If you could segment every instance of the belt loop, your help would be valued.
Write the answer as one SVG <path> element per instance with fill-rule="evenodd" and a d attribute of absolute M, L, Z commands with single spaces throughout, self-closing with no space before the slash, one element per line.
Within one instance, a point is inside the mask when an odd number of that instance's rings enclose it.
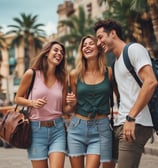
<path fill-rule="evenodd" d="M 55 128 L 57 124 L 56 121 L 58 119 L 54 119 L 53 121 L 54 123 Z"/>
<path fill-rule="evenodd" d="M 76 117 L 77 121 L 76 120 L 74 125 L 75 127 L 80 124 L 81 120 L 82 119 L 77 118 Z"/>
<path fill-rule="evenodd" d="M 40 120 L 38 123 L 38 128 L 40 128 L 41 127 Z"/>

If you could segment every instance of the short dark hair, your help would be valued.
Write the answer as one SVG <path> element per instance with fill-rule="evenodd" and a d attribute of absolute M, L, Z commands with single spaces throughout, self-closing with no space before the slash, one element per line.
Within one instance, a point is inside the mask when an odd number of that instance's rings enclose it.
<path fill-rule="evenodd" d="M 103 27 L 105 32 L 109 33 L 113 30 L 115 30 L 117 35 L 120 39 L 123 39 L 122 34 L 122 28 L 120 24 L 121 23 L 119 23 L 116 21 L 111 19 L 108 19 L 104 20 L 100 20 L 95 23 L 94 28 L 95 33 L 99 28 Z"/>

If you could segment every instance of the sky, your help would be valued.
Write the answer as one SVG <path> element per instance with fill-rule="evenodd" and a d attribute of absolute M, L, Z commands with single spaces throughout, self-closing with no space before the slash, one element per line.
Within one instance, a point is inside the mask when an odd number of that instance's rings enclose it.
<path fill-rule="evenodd" d="M 0 0 L 0 26 L 4 27 L 3 28 L 2 31 L 4 32 L 8 31 L 7 25 L 16 24 L 16 23 L 13 19 L 14 17 L 18 17 L 19 18 L 21 13 L 36 15 L 38 15 L 37 22 L 38 23 L 46 24 L 45 25 L 44 30 L 46 31 L 47 35 L 58 32 L 57 31 L 57 20 L 58 22 L 57 8 L 59 4 L 63 4 L 65 0 Z"/>

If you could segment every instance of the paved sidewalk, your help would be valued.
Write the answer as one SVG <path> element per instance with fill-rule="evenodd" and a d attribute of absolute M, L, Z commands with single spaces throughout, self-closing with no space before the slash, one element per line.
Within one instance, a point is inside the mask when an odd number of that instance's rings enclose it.
<path fill-rule="evenodd" d="M 8 148 L 0 147 L 0 168 L 32 168 L 31 163 L 27 158 L 27 154 L 26 150 L 13 148 Z M 150 140 L 145 147 L 145 155 L 143 154 L 140 165 L 140 168 L 156 168 L 158 164 L 158 137 L 156 134 L 155 136 L 155 140 L 153 144 L 150 143 Z M 64 168 L 70 168 L 70 163 L 68 157 L 66 157 L 65 164 Z"/>
<path fill-rule="evenodd" d="M 32 167 L 31 162 L 31 161 L 27 159 L 27 151 L 22 149 L 10 148 L 8 148 L 0 147 L 0 168 L 30 168 Z M 65 164 L 64 168 L 70 168 L 70 163 L 68 159 L 68 157 L 66 157 Z"/>
<path fill-rule="evenodd" d="M 13 148 L 6 148 L 0 147 L 0 168 L 32 168 L 31 163 L 27 158 L 27 154 L 26 150 L 24 150 Z M 140 166 L 139 168 L 156 168 L 158 164 L 158 157 L 156 156 L 144 154 L 141 159 Z M 68 157 L 66 157 L 65 164 L 64 168 L 71 168 L 70 165 L 70 163 Z"/>
<path fill-rule="evenodd" d="M 146 143 L 145 150 L 145 154 L 148 154 L 158 156 L 158 135 L 154 134 L 154 142 L 153 143 L 151 142 L 152 140 L 151 138 L 147 144 Z"/>

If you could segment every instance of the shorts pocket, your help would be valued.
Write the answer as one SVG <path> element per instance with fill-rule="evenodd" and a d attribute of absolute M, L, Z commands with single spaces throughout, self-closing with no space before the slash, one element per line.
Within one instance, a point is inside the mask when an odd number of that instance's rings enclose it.
<path fill-rule="evenodd" d="M 60 122 L 56 122 L 56 124 L 54 125 L 56 128 L 60 128 L 64 127 L 64 122 L 61 120 Z"/>
<path fill-rule="evenodd" d="M 34 122 L 31 127 L 32 127 L 32 132 L 38 132 L 40 129 L 40 127 L 38 123 L 34 124 Z"/>
<path fill-rule="evenodd" d="M 103 130 L 103 132 L 106 131 L 112 131 L 112 129 L 108 118 L 102 120 L 99 120 L 97 123 L 98 130 L 102 132 Z"/>

